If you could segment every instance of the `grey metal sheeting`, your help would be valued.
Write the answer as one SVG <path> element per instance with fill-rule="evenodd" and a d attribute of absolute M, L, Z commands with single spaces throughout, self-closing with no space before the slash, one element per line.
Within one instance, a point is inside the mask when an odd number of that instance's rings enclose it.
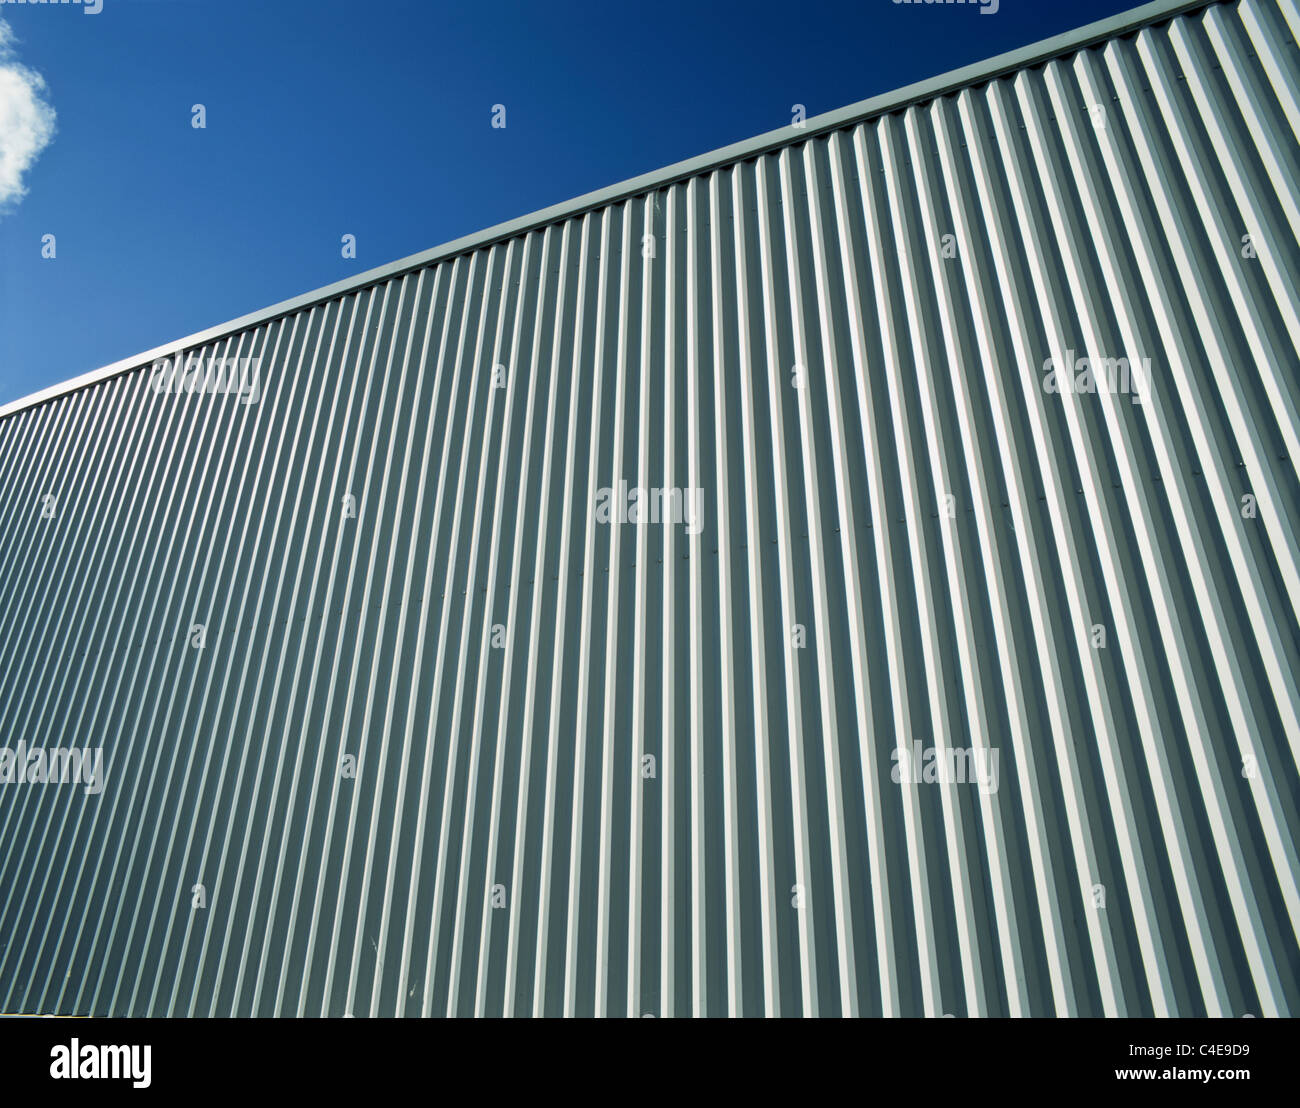
<path fill-rule="evenodd" d="M 261 396 L 155 393 L 149 355 L 5 409 L 0 427 L 0 743 L 105 749 L 106 787 L 0 785 L 0 1010 L 92 1014 L 1292 1015 L 1300 1006 L 1300 688 L 1300 75 L 1297 0 L 1234 3 L 1151 5 L 1108 37 L 1089 30 L 1010 71 L 1003 59 L 926 99 L 912 97 L 656 182 L 205 335 L 191 355 L 260 359 Z M 618 484 L 703 491 L 703 524 L 598 521 L 597 504 Z M 969 782 L 895 783 L 895 752 L 929 749 L 998 768 L 997 790 Z M 1046 371 L 1086 358 L 1150 366 L 1129 390 L 1047 391 Z"/>

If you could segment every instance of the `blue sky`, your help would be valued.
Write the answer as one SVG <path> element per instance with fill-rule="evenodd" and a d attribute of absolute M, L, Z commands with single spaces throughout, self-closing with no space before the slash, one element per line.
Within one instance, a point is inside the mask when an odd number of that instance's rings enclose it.
<path fill-rule="evenodd" d="M 0 68 L 19 64 L 40 75 L 58 123 L 53 140 L 21 177 L 25 194 L 0 210 L 0 403 L 318 287 L 537 209 L 789 123 L 796 102 L 818 114 L 1129 9 L 1136 0 L 1001 0 L 997 14 L 982 15 L 978 6 L 899 5 L 891 0 L 723 3 L 445 3 L 417 0 L 107 0 L 96 15 L 74 5 L 28 6 L 0 0 L 13 40 Z M 357 236 L 356 260 L 341 257 L 343 234 Z M 506 105 L 506 128 L 491 128 L 492 105 Z M 55 234 L 56 258 L 42 258 L 42 235 Z M 206 129 L 190 125 L 195 103 L 206 107 Z"/>

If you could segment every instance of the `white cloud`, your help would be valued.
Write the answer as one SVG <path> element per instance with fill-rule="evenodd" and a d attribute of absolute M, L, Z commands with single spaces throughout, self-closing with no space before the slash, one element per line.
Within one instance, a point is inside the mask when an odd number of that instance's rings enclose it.
<path fill-rule="evenodd" d="M 22 178 L 53 138 L 56 116 L 54 109 L 45 101 L 46 85 L 41 76 L 13 59 L 14 35 L 9 24 L 0 18 L 0 212 L 22 198 L 26 191 Z"/>

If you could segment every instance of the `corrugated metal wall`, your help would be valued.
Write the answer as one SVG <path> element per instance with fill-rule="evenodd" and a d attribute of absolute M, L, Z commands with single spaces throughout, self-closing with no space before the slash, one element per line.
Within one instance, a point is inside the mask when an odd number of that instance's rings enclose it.
<path fill-rule="evenodd" d="M 1214 4 L 1101 45 L 615 202 L 230 334 L 192 354 L 261 359 L 262 398 L 153 393 L 147 364 L 0 419 L 0 742 L 105 748 L 107 788 L 0 787 L 0 1008 L 10 1011 L 111 1014 L 459 1014 L 1272 1015 L 1299 1011 L 1300 525 L 1300 75 L 1296 0 Z M 894 782 L 894 750 L 998 752 L 999 788 Z M 703 489 L 703 526 L 596 519 L 602 488 Z M 1151 360 L 1137 393 L 1045 391 L 1045 368 L 1081 358 Z"/>

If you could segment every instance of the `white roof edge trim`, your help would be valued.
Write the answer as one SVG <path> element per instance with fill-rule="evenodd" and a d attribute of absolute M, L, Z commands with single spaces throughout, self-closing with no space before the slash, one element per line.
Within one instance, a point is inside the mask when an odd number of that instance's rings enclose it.
<path fill-rule="evenodd" d="M 28 408 L 214 340 L 437 262 L 681 180 L 929 99 L 1018 70 L 1173 17 L 1230 0 L 1157 0 L 1017 49 L 805 120 L 802 128 L 789 125 L 623 181 L 439 245 L 120 360 L 0 406 L 0 420 Z"/>

